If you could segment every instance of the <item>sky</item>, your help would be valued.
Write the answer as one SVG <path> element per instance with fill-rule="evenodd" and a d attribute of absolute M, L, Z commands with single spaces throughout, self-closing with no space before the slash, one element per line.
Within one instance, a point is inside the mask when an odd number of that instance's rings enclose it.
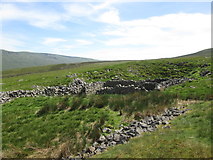
<path fill-rule="evenodd" d="M 133 60 L 152 59 L 178 56 L 193 53 L 211 47 L 211 3 L 207 1 L 205 2 L 145 2 L 139 1 L 135 2 L 115 0 L 108 0 L 97 2 L 93 1 L 77 2 L 68 2 L 64 1 L 58 2 L 35 2 L 28 0 L 28 2 L 4 1 L 0 3 L 0 20 L 2 31 L 0 35 L 0 48 L 12 51 L 25 51 L 49 53 L 71 56 L 86 57 L 101 60 Z"/>

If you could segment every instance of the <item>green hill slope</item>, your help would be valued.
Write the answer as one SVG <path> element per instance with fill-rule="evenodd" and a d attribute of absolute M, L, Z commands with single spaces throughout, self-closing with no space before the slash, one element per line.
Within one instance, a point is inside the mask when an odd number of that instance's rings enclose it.
<path fill-rule="evenodd" d="M 3 50 L 0 50 L 0 52 L 2 56 L 2 70 L 14 69 L 19 68 L 31 67 L 36 66 L 41 66 L 55 64 L 70 63 L 85 62 L 94 61 L 96 60 L 86 58 L 76 57 L 72 57 L 59 55 L 44 53 L 25 52 L 15 52 Z"/>
<path fill-rule="evenodd" d="M 38 86 L 46 86 L 67 85 L 75 78 L 80 78 L 87 82 L 105 81 L 117 78 L 127 80 L 142 80 L 163 78 L 172 79 L 187 77 L 194 80 L 177 85 L 172 86 L 161 91 L 136 93 L 124 95 L 104 94 L 106 95 L 78 95 L 45 97 L 41 96 L 37 97 L 28 97 L 18 98 L 2 105 L 2 115 L 3 119 L 2 128 L 2 148 L 4 158 L 58 158 L 77 155 L 77 153 L 90 146 L 101 134 L 101 129 L 106 127 L 112 129 L 112 131 L 118 130 L 121 124 L 125 126 L 134 119 L 139 119 L 145 116 L 155 114 L 160 114 L 165 108 L 174 107 L 180 104 L 192 102 L 198 102 L 188 106 L 192 110 L 179 118 L 171 121 L 171 129 L 160 129 L 156 132 L 144 134 L 140 137 L 133 139 L 125 145 L 119 145 L 109 149 L 95 158 L 184 158 L 197 158 L 212 157 L 210 150 L 211 146 L 210 127 L 210 121 L 211 117 L 210 106 L 212 98 L 211 67 L 212 60 L 201 56 L 195 57 L 176 58 L 138 61 L 128 61 L 92 62 L 73 64 L 62 64 L 27 68 L 3 71 L 3 74 L 1 86 L 3 91 L 20 90 L 20 89 L 31 90 Z"/>
<path fill-rule="evenodd" d="M 202 50 L 198 52 L 194 53 L 181 56 L 179 57 L 211 57 L 212 49 L 213 48 L 209 48 L 209 49 Z"/>

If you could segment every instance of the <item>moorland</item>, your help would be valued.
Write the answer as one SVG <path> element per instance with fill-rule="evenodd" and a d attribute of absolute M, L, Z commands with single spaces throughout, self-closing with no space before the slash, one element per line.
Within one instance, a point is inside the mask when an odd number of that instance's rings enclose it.
<path fill-rule="evenodd" d="M 150 91 L 143 90 L 124 94 L 68 94 L 57 96 L 52 95 L 48 96 L 43 95 L 15 98 L 8 102 L 2 103 L 2 141 L 3 157 L 8 158 L 57 158 L 70 156 L 75 157 L 78 153 L 94 144 L 102 135 L 107 136 L 109 133 L 102 131 L 109 128 L 111 132 L 115 132 L 136 120 L 141 120 L 148 117 L 158 115 L 164 112 L 168 108 L 184 106 L 189 109 L 187 112 L 171 120 L 168 120 L 167 128 L 160 126 L 153 132 L 144 132 L 128 141 L 128 143 L 115 145 L 108 147 L 105 151 L 93 156 L 95 158 L 208 158 L 212 157 L 211 146 L 212 139 L 211 124 L 212 117 L 211 112 L 211 102 L 213 98 L 211 90 L 212 85 L 211 50 L 206 55 L 206 49 L 204 54 L 201 52 L 195 56 L 187 56 L 172 58 L 150 60 L 126 61 L 106 61 L 88 62 L 69 64 L 61 64 L 6 70 L 2 72 L 2 94 L 9 91 L 26 90 L 32 91 L 40 87 L 68 86 L 76 79 L 80 79 L 89 85 L 97 82 L 122 81 L 132 81 L 137 82 L 141 81 L 160 80 L 191 79 L 178 84 Z"/>

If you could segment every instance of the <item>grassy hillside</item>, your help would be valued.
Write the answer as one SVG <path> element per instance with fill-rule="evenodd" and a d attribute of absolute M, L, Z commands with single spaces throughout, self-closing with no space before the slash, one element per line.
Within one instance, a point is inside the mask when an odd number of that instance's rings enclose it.
<path fill-rule="evenodd" d="M 92 59 L 78 57 L 74 57 L 64 56 L 52 54 L 42 53 L 24 52 L 15 52 L 3 50 L 0 50 L 0 51 L 2 58 L 2 70 L 7 70 L 12 69 L 29 67 L 36 66 L 41 66 L 53 64 L 69 63 L 86 62 L 91 61 L 95 61 Z"/>
<path fill-rule="evenodd" d="M 113 130 L 118 129 L 120 124 L 126 125 L 130 121 L 134 119 L 138 119 L 149 114 L 156 114 L 163 111 L 167 107 L 177 106 L 177 102 L 184 102 L 181 100 L 199 100 L 199 103 L 191 105 L 192 111 L 172 122 L 172 128 L 168 129 L 160 130 L 155 133 L 142 135 L 142 137 L 132 140 L 128 144 L 109 149 L 109 151 L 97 156 L 103 158 L 128 158 L 132 157 L 139 158 L 158 158 L 162 157 L 167 158 L 198 157 L 202 158 L 207 157 L 211 157 L 210 151 L 210 104 L 209 100 L 213 99 L 211 91 L 211 75 L 202 73 L 211 72 L 211 59 L 203 57 L 190 57 L 184 58 L 163 59 L 142 61 L 124 61 L 110 62 L 84 63 L 73 65 L 64 64 L 13 70 L 3 72 L 3 90 L 33 89 L 33 85 L 45 86 L 64 85 L 70 83 L 73 78 L 66 76 L 74 74 L 88 82 L 101 81 L 106 81 L 112 79 L 138 80 L 162 78 L 180 78 L 185 77 L 194 79 L 194 81 L 185 83 L 171 87 L 161 91 L 146 93 L 137 93 L 125 95 L 108 95 L 45 97 L 38 97 L 34 98 L 30 97 L 16 99 L 2 105 L 3 113 L 3 133 L 3 151 L 4 157 L 21 158 L 39 158 L 50 157 L 55 158 L 68 155 L 74 155 L 79 151 L 88 146 L 100 136 L 101 128 L 105 127 L 109 127 Z"/>
<path fill-rule="evenodd" d="M 197 56 L 202 57 L 211 57 L 212 53 L 212 48 L 208 48 L 210 49 L 207 49 L 194 53 L 181 56 L 179 57 L 199 57 Z"/>
<path fill-rule="evenodd" d="M 28 74 L 40 73 L 53 71 L 57 71 L 57 72 L 65 70 L 70 69 L 70 70 L 79 68 L 92 67 L 92 69 L 94 65 L 94 67 L 103 66 L 107 66 L 107 65 L 123 63 L 128 62 L 126 61 L 97 61 L 93 62 L 83 62 L 79 63 L 61 64 L 52 65 L 42 66 L 33 67 L 23 68 L 7 70 L 2 72 L 2 77 L 5 78 L 11 77 L 22 76 Z"/>
<path fill-rule="evenodd" d="M 128 80 L 140 80 L 162 78 L 182 78 L 180 77 L 197 78 L 201 79 L 204 78 L 200 76 L 200 73 L 207 71 L 211 71 L 211 59 L 199 57 L 192 58 L 166 59 L 153 60 L 145 61 L 133 61 L 125 62 L 127 61 L 91 63 L 80 64 L 75 67 L 70 66 L 70 68 L 66 68 L 59 71 L 60 65 L 51 66 L 51 68 L 58 68 L 55 70 L 50 69 L 49 72 L 43 72 L 41 67 L 39 68 L 40 72 L 36 73 L 33 71 L 31 75 L 30 72 L 32 68 L 29 69 L 29 74 L 25 74 L 27 70 L 22 70 L 6 72 L 7 71 L 3 72 L 3 80 L 2 90 L 33 89 L 33 85 L 44 86 L 49 86 L 69 84 L 73 78 L 66 77 L 66 75 L 71 75 L 77 73 L 78 77 L 90 82 L 93 81 L 106 81 L 115 78 L 119 78 Z M 37 68 L 33 68 L 34 71 Z M 23 73 L 25 75 L 20 75 Z"/>
<path fill-rule="evenodd" d="M 73 154 L 73 155 L 82 150 L 86 146 L 88 146 L 97 139 L 100 134 L 100 128 L 109 127 L 113 129 L 117 129 L 121 123 L 125 124 L 135 116 L 139 112 L 143 112 L 143 116 L 151 112 L 158 112 L 173 103 L 175 99 L 167 94 L 159 93 L 155 92 L 148 95 L 140 94 L 113 97 L 109 95 L 86 96 L 60 97 L 51 97 L 23 98 L 17 99 L 12 102 L 3 105 L 3 143 L 4 157 L 8 157 L 12 158 L 17 157 L 33 157 L 39 158 L 50 157 L 55 158 L 60 156 L 60 154 L 66 155 Z M 127 103 L 130 105 L 123 108 L 123 116 L 119 115 L 118 107 L 123 103 Z M 138 108 L 135 108 L 135 104 L 134 99 L 136 95 L 138 98 Z M 158 102 L 154 99 L 150 99 L 150 97 L 159 97 Z M 156 106 L 161 104 L 161 108 Z M 126 102 L 122 100 L 126 98 Z M 65 148 L 61 147 L 64 145 Z"/>
<path fill-rule="evenodd" d="M 44 86 L 57 85 L 61 85 L 70 83 L 73 80 L 65 75 L 70 75 L 74 73 L 79 73 L 79 74 L 83 73 L 87 71 L 104 68 L 105 67 L 111 67 L 127 62 L 120 62 L 108 62 L 88 63 L 81 63 L 73 65 L 58 65 L 28 68 L 15 70 L 5 71 L 2 73 L 3 77 L 2 82 L 3 82 L 2 86 L 2 90 L 4 91 L 8 90 L 27 89 L 33 89 L 34 84 L 35 85 Z M 61 67 L 59 66 L 68 66 L 70 67 L 64 69 L 60 69 Z"/>

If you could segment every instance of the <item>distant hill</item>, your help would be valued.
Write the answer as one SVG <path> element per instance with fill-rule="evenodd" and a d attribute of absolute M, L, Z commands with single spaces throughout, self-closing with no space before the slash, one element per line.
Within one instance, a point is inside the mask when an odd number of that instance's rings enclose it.
<path fill-rule="evenodd" d="M 211 57 L 211 51 L 213 48 L 209 48 L 209 49 L 202 50 L 198 52 L 194 53 L 181 56 L 178 57 L 196 57 L 200 56 L 205 57 Z"/>
<path fill-rule="evenodd" d="M 0 50 L 0 53 L 2 57 L 2 70 L 14 69 L 19 68 L 31 67 L 36 66 L 41 66 L 55 64 L 69 63 L 88 62 L 95 61 L 97 60 L 87 58 L 77 57 L 65 56 L 53 54 L 45 53 L 24 52 L 16 52 L 4 50 Z"/>

